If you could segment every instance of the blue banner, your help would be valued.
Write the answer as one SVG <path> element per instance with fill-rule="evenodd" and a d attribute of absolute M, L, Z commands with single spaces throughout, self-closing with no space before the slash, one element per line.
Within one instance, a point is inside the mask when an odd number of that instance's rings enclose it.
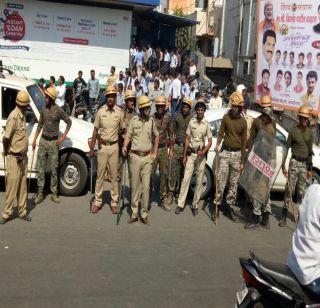
<path fill-rule="evenodd" d="M 160 5 L 160 0 L 122 0 L 123 2 L 127 2 L 135 4 L 141 4 L 145 5 L 156 6 Z"/>

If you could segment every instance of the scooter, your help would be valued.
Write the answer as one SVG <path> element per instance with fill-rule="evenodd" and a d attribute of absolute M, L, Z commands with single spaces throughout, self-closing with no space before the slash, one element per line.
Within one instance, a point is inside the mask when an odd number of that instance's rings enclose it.
<path fill-rule="evenodd" d="M 252 258 L 239 258 L 242 269 L 242 274 L 244 281 L 242 288 L 237 293 L 237 302 L 235 306 L 240 308 L 249 307 L 292 307 L 296 308 L 300 307 L 315 308 L 320 308 L 320 297 L 312 293 L 299 283 L 298 281 L 287 265 L 265 261 L 257 258 L 252 251 L 250 253 Z"/>

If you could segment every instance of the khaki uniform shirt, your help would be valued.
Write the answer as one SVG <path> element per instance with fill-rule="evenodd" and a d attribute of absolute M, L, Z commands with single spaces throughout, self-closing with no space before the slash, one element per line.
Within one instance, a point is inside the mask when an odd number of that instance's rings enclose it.
<path fill-rule="evenodd" d="M 132 118 L 129 124 L 128 130 L 126 136 L 132 141 L 131 145 L 131 149 L 137 151 L 151 151 L 153 137 L 158 137 L 159 133 L 154 122 L 154 118 L 148 118 L 148 120 L 142 120 L 139 115 Z"/>
<path fill-rule="evenodd" d="M 108 142 L 116 142 L 119 138 L 120 130 L 124 130 L 125 126 L 123 117 L 123 113 L 120 108 L 116 106 L 111 110 L 106 105 L 99 109 L 94 122 L 94 127 L 99 129 L 99 133 L 103 141 Z"/>
<path fill-rule="evenodd" d="M 13 153 L 27 153 L 28 149 L 28 138 L 26 128 L 26 124 L 25 117 L 17 106 L 15 108 L 10 114 L 7 120 L 6 125 L 5 131 L 3 136 L 10 141 L 9 151 Z"/>
<path fill-rule="evenodd" d="M 204 119 L 202 119 L 200 123 L 199 123 L 195 117 L 191 119 L 187 128 L 186 135 L 190 136 L 190 146 L 191 148 L 196 150 L 200 148 L 201 150 L 205 145 L 206 137 L 209 138 L 207 139 L 212 138 L 212 134 L 210 126 L 208 122 Z"/>

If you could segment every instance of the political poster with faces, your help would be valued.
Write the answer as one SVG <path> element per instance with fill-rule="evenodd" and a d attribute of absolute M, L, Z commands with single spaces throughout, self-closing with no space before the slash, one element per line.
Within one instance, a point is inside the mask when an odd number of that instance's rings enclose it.
<path fill-rule="evenodd" d="M 286 109 L 296 110 L 303 104 L 308 104 L 316 112 L 320 113 L 320 104 L 319 104 L 320 92 L 320 0 L 258 0 L 257 45 L 257 61 L 255 83 L 255 99 L 258 104 L 263 95 L 271 95 L 274 106 Z"/>

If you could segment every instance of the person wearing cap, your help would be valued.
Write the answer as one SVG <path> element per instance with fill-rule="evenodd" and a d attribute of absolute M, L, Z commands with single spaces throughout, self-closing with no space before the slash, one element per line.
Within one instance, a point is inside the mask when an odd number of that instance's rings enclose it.
<path fill-rule="evenodd" d="M 35 151 L 37 139 L 42 130 L 37 156 L 38 176 L 37 182 L 38 192 L 34 202 L 36 205 L 42 202 L 44 198 L 43 192 L 45 184 L 45 175 L 47 163 L 49 163 L 51 176 L 50 187 L 52 195 L 51 196 L 51 200 L 56 203 L 60 202 L 58 194 L 58 176 L 57 169 L 59 165 L 59 147 L 64 141 L 72 124 L 71 120 L 64 110 L 63 110 L 55 103 L 57 96 L 57 90 L 51 87 L 45 90 L 45 107 L 41 110 L 39 121 L 32 145 L 33 150 Z M 62 120 L 67 124 L 64 132 L 60 137 L 58 136 L 59 130 L 60 120 Z"/>
<path fill-rule="evenodd" d="M 170 189 L 169 200 L 171 204 L 175 198 L 176 203 L 178 202 L 178 198 L 182 180 L 184 171 L 183 158 L 185 137 L 188 125 L 192 117 L 191 110 L 192 104 L 192 100 L 188 97 L 183 97 L 181 112 L 174 118 L 173 123 L 173 131 L 175 138 L 175 142 L 173 146 L 173 150 L 172 167 L 171 176 L 169 179 L 169 191 Z"/>
<path fill-rule="evenodd" d="M 289 193 L 293 194 L 296 190 L 299 204 L 304 196 L 307 187 L 308 179 L 312 179 L 312 156 L 314 155 L 313 150 L 313 134 L 312 130 L 309 126 L 309 119 L 312 114 L 312 110 L 309 106 L 303 105 L 299 109 L 298 114 L 299 120 L 299 124 L 290 131 L 287 141 L 287 152 L 283 160 L 282 169 L 284 176 L 287 177 L 287 182 L 282 213 L 282 217 L 279 226 L 284 227 L 286 224 L 286 219 L 289 206 L 292 198 Z M 291 157 L 289 165 L 289 171 L 287 171 L 285 166 L 286 158 L 289 149 L 291 149 Z"/>
<path fill-rule="evenodd" d="M 133 117 L 129 124 L 122 150 L 122 153 L 125 157 L 128 153 L 128 147 L 131 143 L 130 158 L 130 171 L 132 175 L 131 184 L 131 209 L 132 213 L 128 223 L 133 223 L 138 221 L 138 207 L 141 194 L 141 213 L 140 213 L 142 224 L 149 224 L 148 215 L 148 210 L 150 194 L 150 180 L 153 162 L 157 157 L 158 153 L 159 135 L 154 119 L 150 117 L 151 107 L 150 99 L 146 96 L 143 95 L 138 98 L 139 106 L 139 115 Z"/>
<path fill-rule="evenodd" d="M 18 212 L 18 217 L 26 221 L 31 221 L 31 218 L 27 214 L 27 183 L 28 161 L 27 153 L 28 149 L 28 141 L 27 128 L 25 116 L 25 112 L 30 103 L 29 94 L 25 91 L 19 91 L 16 98 L 16 108 L 9 114 L 4 131 L 3 138 L 3 155 L 6 162 L 6 190 L 4 208 L 0 220 L 0 224 L 6 223 L 11 217 L 15 200 L 17 198 Z"/>
<path fill-rule="evenodd" d="M 192 209 L 193 215 L 198 215 L 198 205 L 200 201 L 201 194 L 202 180 L 204 174 L 206 162 L 206 157 L 212 143 L 212 134 L 210 124 L 203 118 L 206 110 L 206 106 L 204 101 L 199 100 L 196 104 L 195 107 L 196 116 L 190 119 L 186 132 L 184 145 L 183 162 L 185 169 L 178 200 L 178 204 L 175 213 L 179 215 L 184 208 L 192 176 L 196 171 L 196 185 L 192 205 Z"/>
<path fill-rule="evenodd" d="M 267 107 L 262 110 L 262 114 L 257 118 L 253 121 L 250 132 L 250 137 L 247 144 L 248 151 L 250 152 L 252 148 L 256 138 L 260 130 L 264 130 L 270 135 L 274 138 L 276 137 L 276 129 L 274 125 L 273 126 L 274 116 L 271 107 Z M 256 228 L 260 225 L 265 228 L 270 229 L 269 216 L 271 213 L 271 206 L 270 193 L 271 185 L 269 188 L 267 203 L 263 204 L 254 198 L 253 203 L 253 210 L 252 221 L 247 223 L 245 226 L 246 229 L 252 229 Z M 268 161 L 269 165 L 274 165 L 269 162 Z M 276 150 L 274 147 L 274 153 Z M 271 180 L 269 184 L 272 184 Z"/>
<path fill-rule="evenodd" d="M 99 133 L 99 144 L 98 159 L 97 176 L 95 188 L 95 196 L 92 205 L 91 213 L 96 214 L 101 209 L 105 178 L 106 171 L 108 170 L 111 184 L 110 190 L 111 200 L 111 208 L 112 214 L 117 214 L 117 207 L 119 200 L 119 193 L 117 179 L 118 175 L 119 157 L 119 150 L 118 141 L 121 134 L 125 127 L 124 123 L 122 110 L 116 106 L 116 97 L 117 93 L 114 86 L 108 86 L 106 89 L 106 104 L 99 109 L 95 118 L 93 132 L 90 147 L 90 157 L 94 157 L 94 149 L 98 135 Z"/>
<path fill-rule="evenodd" d="M 153 162 L 152 174 L 151 185 L 151 192 L 154 185 L 156 175 L 156 171 L 159 165 L 160 183 L 160 191 L 159 193 L 161 201 L 161 208 L 165 210 L 170 211 L 170 205 L 168 202 L 169 191 L 168 182 L 168 169 L 169 157 L 172 158 L 173 132 L 171 119 L 169 115 L 166 110 L 167 101 L 163 95 L 157 97 L 155 102 L 156 108 L 156 112 L 153 116 L 156 127 L 159 133 L 159 137 L 158 154 L 157 158 Z"/>
<path fill-rule="evenodd" d="M 229 102 L 232 108 L 224 116 L 222 120 L 215 148 L 216 153 L 218 153 L 219 147 L 223 139 L 223 143 L 219 155 L 218 197 L 218 206 L 232 221 L 237 222 L 238 220 L 234 212 L 234 208 L 236 204 L 238 182 L 244 163 L 247 139 L 247 122 L 242 118 L 240 113 L 242 108 L 241 105 L 243 101 L 243 95 L 237 92 L 235 92 L 230 95 Z M 224 191 L 229 178 L 229 188 L 226 200 L 227 206 L 222 210 L 222 206 Z"/>
<path fill-rule="evenodd" d="M 110 86 L 114 87 L 115 85 L 116 87 L 116 82 L 118 78 L 118 75 L 114 72 L 116 71 L 115 66 L 111 66 L 110 70 L 110 74 L 107 80 L 106 84 L 106 88 Z"/>
<path fill-rule="evenodd" d="M 236 91 L 237 92 L 241 94 L 242 94 L 244 101 L 244 107 L 246 110 L 250 108 L 250 99 L 248 95 L 246 86 L 242 84 L 241 84 L 237 86 Z"/>

